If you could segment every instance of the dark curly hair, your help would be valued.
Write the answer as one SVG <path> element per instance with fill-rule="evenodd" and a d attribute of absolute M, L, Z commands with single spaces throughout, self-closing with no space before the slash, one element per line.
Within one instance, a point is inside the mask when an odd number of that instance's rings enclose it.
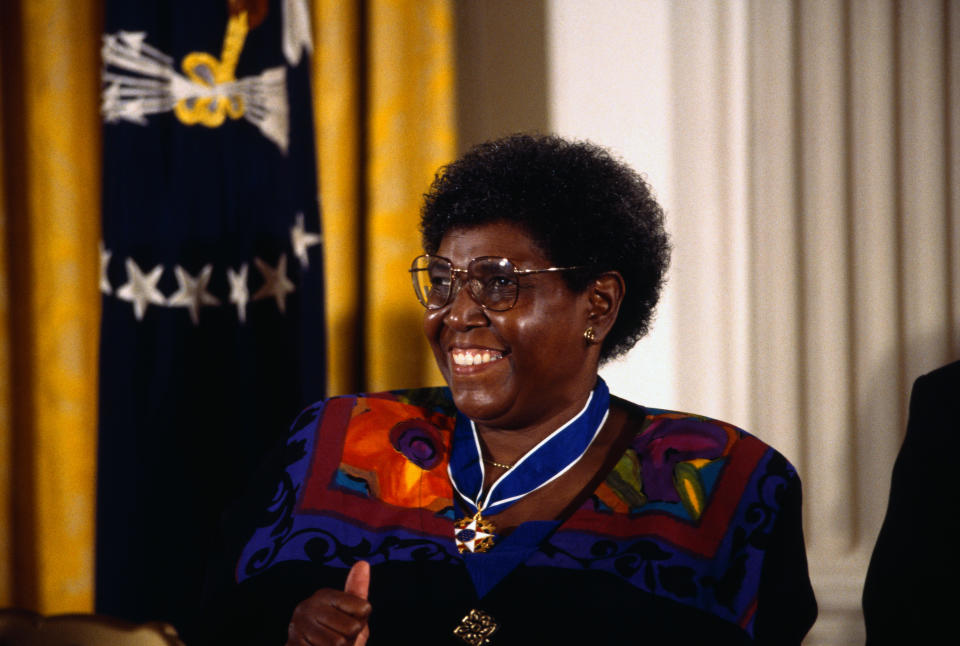
<path fill-rule="evenodd" d="M 445 234 L 452 229 L 473 227 L 497 221 L 507 221 L 523 227 L 550 261 L 557 266 L 582 266 L 586 269 L 562 273 L 570 289 L 580 292 L 604 271 L 617 270 L 627 286 L 619 314 L 601 349 L 601 363 L 626 353 L 648 330 L 669 263 L 670 243 L 664 228 L 664 214 L 644 179 L 621 161 L 614 159 L 606 150 L 589 142 L 567 141 L 557 136 L 517 134 L 478 145 L 458 160 L 440 169 L 426 195 L 421 215 L 422 242 L 426 253 L 436 253 Z"/>

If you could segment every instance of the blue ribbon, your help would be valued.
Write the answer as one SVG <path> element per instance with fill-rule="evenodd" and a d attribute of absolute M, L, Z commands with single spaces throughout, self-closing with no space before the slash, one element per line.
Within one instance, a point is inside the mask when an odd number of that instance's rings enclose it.
<path fill-rule="evenodd" d="M 609 390 L 603 379 L 598 376 L 596 385 L 583 409 L 572 419 L 551 434 L 525 455 L 493 484 L 484 500 L 480 500 L 485 475 L 479 440 L 474 423 L 458 411 L 448 472 L 454 487 L 473 513 L 479 508 L 485 513 L 499 512 L 563 474 L 584 455 L 601 428 L 609 411 Z"/>

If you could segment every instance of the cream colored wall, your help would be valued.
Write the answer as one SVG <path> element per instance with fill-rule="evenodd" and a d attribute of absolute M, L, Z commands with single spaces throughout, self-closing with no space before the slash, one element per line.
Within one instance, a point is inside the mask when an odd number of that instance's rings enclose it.
<path fill-rule="evenodd" d="M 614 391 L 644 404 L 695 411 L 737 423 L 779 448 L 798 468 L 804 480 L 806 539 L 821 616 L 804 644 L 843 645 L 864 643 L 860 598 L 866 567 L 885 510 L 892 464 L 902 437 L 910 385 L 917 376 L 960 356 L 960 193 L 960 92 L 960 1 L 872 0 L 797 2 L 758 0 L 547 0 L 525 17 L 512 16 L 509 39 L 498 41 L 497 17 L 483 21 L 483 47 L 458 52 L 469 57 L 472 77 L 495 88 L 497 67 L 490 58 L 519 60 L 542 42 L 546 48 L 545 82 L 517 85 L 547 95 L 542 129 L 603 143 L 648 177 L 666 210 L 675 245 L 673 268 L 653 332 L 625 359 L 602 370 Z M 521 99 L 475 92 L 459 114 L 475 140 L 537 123 L 536 115 L 511 120 Z M 475 13 L 503 17 L 504 2 L 461 2 Z M 518 19 L 535 34 L 527 42 L 516 37 Z M 496 128 L 475 118 L 476 114 L 495 115 Z M 477 22 L 458 26 L 469 32 Z"/>
<path fill-rule="evenodd" d="M 666 2 L 633 2 L 618 0 L 603 3 L 577 2 L 548 2 L 547 18 L 551 129 L 567 137 L 586 139 L 608 147 L 646 176 L 667 212 L 673 211 L 675 176 L 671 130 L 671 88 L 669 7 Z M 677 292 L 670 281 L 664 295 L 652 333 L 640 342 L 625 359 L 614 362 L 602 371 L 614 392 L 632 400 L 670 408 L 681 408 L 674 348 L 676 341 Z M 674 218 L 668 219 L 670 230 L 676 234 Z"/>

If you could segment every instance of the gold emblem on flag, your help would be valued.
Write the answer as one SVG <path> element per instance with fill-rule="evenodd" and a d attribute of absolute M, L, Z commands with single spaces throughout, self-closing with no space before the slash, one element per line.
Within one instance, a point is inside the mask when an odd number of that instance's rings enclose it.
<path fill-rule="evenodd" d="M 233 119 L 238 119 L 244 115 L 245 103 L 242 95 L 229 92 L 230 84 L 236 81 L 235 71 L 249 28 L 247 11 L 241 11 L 230 16 L 221 54 L 219 59 L 206 52 L 192 52 L 186 55 L 182 62 L 182 68 L 187 77 L 197 85 L 209 87 L 211 96 L 181 98 L 174 106 L 174 114 L 183 124 L 191 125 L 199 123 L 208 127 L 219 127 L 228 116 Z"/>

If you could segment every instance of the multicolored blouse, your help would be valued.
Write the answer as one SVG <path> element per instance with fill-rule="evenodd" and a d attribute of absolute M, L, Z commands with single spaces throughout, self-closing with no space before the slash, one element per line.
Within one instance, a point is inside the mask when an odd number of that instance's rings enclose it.
<path fill-rule="evenodd" d="M 243 536 L 230 585 L 209 617 L 216 639 L 282 644 L 293 607 L 320 587 L 342 587 L 346 572 L 358 559 L 371 562 L 371 643 L 465 644 L 598 643 L 799 644 L 817 614 L 808 575 L 800 518 L 800 483 L 794 468 L 770 446 L 732 425 L 696 415 L 639 408 L 641 423 L 631 443 L 599 486 L 561 523 L 525 522 L 486 554 L 459 554 L 453 539 L 452 522 L 462 515 L 446 471 L 456 412 L 448 389 L 434 388 L 331 398 L 306 409 L 296 421 L 268 485 L 233 520 L 233 534 Z"/>

